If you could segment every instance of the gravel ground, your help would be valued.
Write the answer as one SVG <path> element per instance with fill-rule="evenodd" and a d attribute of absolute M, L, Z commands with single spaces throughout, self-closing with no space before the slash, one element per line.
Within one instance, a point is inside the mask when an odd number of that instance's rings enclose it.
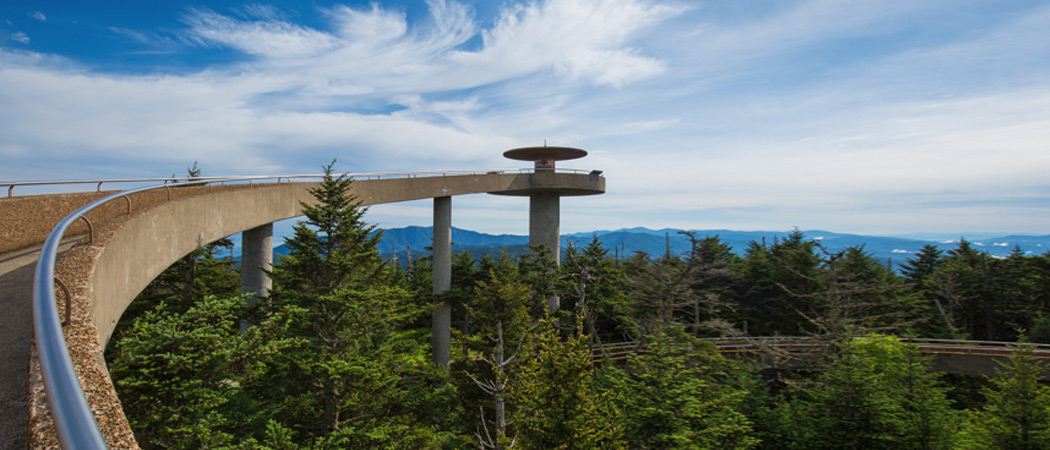
<path fill-rule="evenodd" d="M 25 448 L 26 421 L 26 405 L 29 364 L 29 347 L 32 339 L 31 306 L 31 283 L 35 266 L 39 253 L 39 248 L 0 255 L 0 342 L 5 342 L 0 348 L 0 398 L 0 449 L 18 449 Z"/>

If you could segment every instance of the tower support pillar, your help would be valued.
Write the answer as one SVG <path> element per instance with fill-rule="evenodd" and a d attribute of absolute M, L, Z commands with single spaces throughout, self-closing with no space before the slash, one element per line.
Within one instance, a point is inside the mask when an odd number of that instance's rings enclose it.
<path fill-rule="evenodd" d="M 560 264 L 560 195 L 555 192 L 536 192 L 530 195 L 529 233 L 529 245 L 544 245 L 551 250 L 551 256 L 556 266 Z M 548 311 L 553 312 L 560 308 L 560 298 L 556 295 L 552 295 L 548 300 Z"/>
<path fill-rule="evenodd" d="M 270 223 L 242 232 L 242 249 L 240 274 L 241 290 L 242 294 L 253 294 L 253 298 L 249 299 L 249 304 L 253 303 L 259 299 L 267 297 L 269 291 L 272 287 L 272 281 L 265 272 L 272 270 L 273 254 L 273 224 Z"/>
<path fill-rule="evenodd" d="M 451 286 L 451 197 L 438 197 L 434 199 L 433 238 L 433 293 L 437 296 L 450 290 Z M 450 359 L 450 351 L 451 305 L 439 298 L 437 302 L 438 307 L 432 314 L 432 358 L 435 363 L 444 367 L 448 366 Z"/>

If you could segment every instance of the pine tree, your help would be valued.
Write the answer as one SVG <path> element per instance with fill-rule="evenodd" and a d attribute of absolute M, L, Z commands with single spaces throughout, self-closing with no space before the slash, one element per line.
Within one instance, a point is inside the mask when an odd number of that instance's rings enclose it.
<path fill-rule="evenodd" d="M 1050 449 L 1050 388 L 1040 382 L 1047 368 L 1033 357 L 1033 347 L 1023 345 L 1014 349 L 1014 353 L 1002 367 L 998 375 L 990 380 L 992 385 L 984 391 L 986 401 L 983 409 L 972 414 L 966 434 L 968 448 L 1025 450 Z"/>
<path fill-rule="evenodd" d="M 521 350 L 510 396 L 516 407 L 512 415 L 519 440 L 517 448 L 525 450 L 616 449 L 624 448 L 622 431 L 611 409 L 601 395 L 594 391 L 591 364 L 591 352 L 587 343 L 589 339 L 579 331 L 563 342 L 556 321 L 546 317 L 538 323 Z M 583 328 L 578 324 L 576 330 Z"/>
<path fill-rule="evenodd" d="M 240 333 L 239 321 L 243 314 L 242 297 L 219 298 L 208 296 L 179 313 L 169 310 L 162 304 L 132 321 L 126 332 L 111 343 L 108 367 L 125 412 L 140 445 L 146 448 L 202 448 L 229 445 L 262 434 L 264 419 L 254 404 L 247 399 L 242 387 L 267 369 L 262 361 L 283 347 L 294 346 L 294 340 L 281 337 L 287 318 L 280 315 L 246 333 Z"/>
<path fill-rule="evenodd" d="M 652 338 L 639 352 L 630 356 L 624 369 L 617 374 L 608 374 L 615 368 L 602 368 L 612 380 L 606 382 L 622 412 L 626 438 L 630 448 L 645 449 L 682 449 L 705 448 L 743 449 L 753 448 L 759 441 L 752 434 L 752 427 L 748 418 L 736 409 L 746 393 L 731 386 L 725 378 L 736 367 L 721 356 L 713 346 L 683 333 L 672 335 L 664 333 Z"/>
<path fill-rule="evenodd" d="M 783 240 L 776 240 L 771 244 L 752 242 L 747 249 L 740 271 L 742 275 L 749 282 L 741 284 L 739 296 L 749 319 L 749 335 L 782 335 L 795 336 L 810 330 L 810 323 L 806 315 L 812 315 L 815 307 L 813 294 L 821 290 L 818 276 L 820 261 L 814 241 L 806 241 L 803 233 L 796 229 Z"/>
<path fill-rule="evenodd" d="M 949 407 L 945 389 L 928 370 L 928 362 L 916 354 L 916 350 L 891 337 L 847 339 L 840 341 L 836 352 L 820 370 L 812 383 L 802 383 L 786 394 L 791 400 L 784 405 L 793 427 L 790 448 L 808 449 L 953 449 L 955 416 Z"/>
<path fill-rule="evenodd" d="M 349 190 L 352 180 L 343 176 L 332 176 L 334 162 L 324 168 L 324 178 L 318 187 L 310 190 L 317 203 L 303 205 L 305 220 L 294 227 L 294 237 L 286 242 L 289 251 L 273 268 L 274 287 L 265 309 L 272 313 L 294 311 L 294 319 L 290 326 L 291 335 L 303 341 L 297 349 L 278 355 L 274 362 L 275 369 L 253 387 L 256 397 L 268 399 L 271 415 L 285 425 L 305 432 L 304 438 L 317 440 L 320 446 L 340 446 L 344 445 L 381 447 L 410 438 L 407 424 L 414 420 L 405 415 L 406 373 L 414 368 L 411 355 L 425 352 L 417 341 L 403 339 L 400 328 L 423 313 L 412 301 L 408 290 L 394 282 L 398 278 L 380 256 L 376 246 L 381 236 L 362 219 L 366 210 Z"/>
<path fill-rule="evenodd" d="M 500 345 L 507 349 L 506 354 L 513 354 L 520 348 L 528 333 L 530 322 L 527 306 L 530 299 L 530 288 L 523 280 L 514 262 L 504 252 L 498 260 L 483 259 L 482 269 L 487 275 L 476 282 L 468 309 L 475 334 L 456 334 L 455 345 L 463 351 L 454 353 L 451 375 L 458 390 L 456 400 L 464 417 L 460 420 L 461 432 L 470 435 L 487 426 L 478 415 L 479 408 L 490 409 L 492 404 L 491 394 L 484 392 L 470 377 L 482 380 L 494 380 L 501 376 L 493 365 L 478 358 L 477 355 L 489 355 L 495 353 L 494 342 L 498 339 Z M 509 401 L 506 407 L 507 414 L 513 414 L 514 403 Z"/>
<path fill-rule="evenodd" d="M 901 267 L 901 273 L 912 283 L 917 287 L 921 287 L 926 280 L 943 264 L 943 252 L 934 245 L 930 244 L 925 244 L 919 251 L 915 253 L 913 258 L 907 260 Z"/>
<path fill-rule="evenodd" d="M 575 312 L 584 315 L 585 333 L 591 336 L 594 345 L 600 346 L 603 342 L 621 342 L 629 340 L 629 328 L 627 316 L 630 306 L 630 299 L 626 293 L 627 283 L 622 267 L 617 264 L 595 235 L 589 244 L 580 251 L 571 241 L 567 247 L 562 273 L 563 278 L 568 282 L 562 300 L 562 310 Z"/>

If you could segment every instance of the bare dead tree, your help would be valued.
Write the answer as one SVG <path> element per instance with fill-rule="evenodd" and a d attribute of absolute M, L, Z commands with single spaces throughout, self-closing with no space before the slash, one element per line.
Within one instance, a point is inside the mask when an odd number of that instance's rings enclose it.
<path fill-rule="evenodd" d="M 492 423 L 495 430 L 495 435 L 490 431 L 483 407 L 479 405 L 481 421 L 481 426 L 474 435 L 478 438 L 480 450 L 486 449 L 501 450 L 514 448 L 517 441 L 516 435 L 512 438 L 507 435 L 507 429 L 513 422 L 506 421 L 505 400 L 507 395 L 508 379 L 507 368 L 515 359 L 520 349 L 520 344 L 513 354 L 508 357 L 504 358 L 504 342 L 502 328 L 502 322 L 497 322 L 497 336 L 494 340 L 496 345 L 495 354 L 489 356 L 477 355 L 484 361 L 491 365 L 495 373 L 494 378 L 489 380 L 479 380 L 468 372 L 464 372 L 481 390 L 494 398 L 494 419 Z"/>
<path fill-rule="evenodd" d="M 567 262 L 576 269 L 576 272 L 566 276 L 573 281 L 571 287 L 574 291 L 577 313 L 583 317 L 585 326 L 585 334 L 591 335 L 592 345 L 603 350 L 601 339 L 597 332 L 595 325 L 597 312 L 587 306 L 587 287 L 595 282 L 595 278 L 591 272 L 589 265 L 580 262 L 576 254 L 575 242 L 569 241 L 567 244 Z"/>
<path fill-rule="evenodd" d="M 725 311 L 731 310 L 732 306 L 722 300 L 719 293 L 706 287 L 713 280 L 730 276 L 731 271 L 725 262 L 705 260 L 700 249 L 702 240 L 692 232 L 679 232 L 690 239 L 691 251 L 686 258 L 664 258 L 654 261 L 644 255 L 634 260 L 636 265 L 635 276 L 629 279 L 633 295 L 651 313 L 635 325 L 646 335 L 668 327 L 679 327 L 694 334 L 714 332 L 722 336 L 740 335 L 739 331 L 721 317 Z"/>
<path fill-rule="evenodd" d="M 960 283 L 951 271 L 936 271 L 931 278 L 933 283 L 937 291 L 932 297 L 941 316 L 953 339 L 958 339 L 956 332 L 956 328 L 951 318 L 951 312 L 960 307 L 964 300 L 967 300 L 965 293 L 960 287 Z M 947 301 L 950 309 L 946 311 L 946 309 L 942 303 L 941 298 Z"/>
<path fill-rule="evenodd" d="M 882 279 L 866 277 L 864 273 L 852 272 L 844 268 L 844 256 L 849 249 L 831 253 L 817 242 L 817 247 L 822 253 L 822 264 L 824 269 L 813 275 L 804 274 L 790 267 L 785 267 L 791 274 L 822 287 L 814 292 L 796 292 L 786 285 L 778 283 L 779 287 L 790 296 L 806 300 L 811 307 L 810 311 L 797 311 L 813 328 L 807 334 L 819 345 L 819 351 L 812 356 L 820 358 L 844 339 L 876 333 L 886 333 L 895 334 L 916 321 L 886 301 L 893 296 L 894 287 Z M 801 355 L 789 355 L 797 359 Z"/>

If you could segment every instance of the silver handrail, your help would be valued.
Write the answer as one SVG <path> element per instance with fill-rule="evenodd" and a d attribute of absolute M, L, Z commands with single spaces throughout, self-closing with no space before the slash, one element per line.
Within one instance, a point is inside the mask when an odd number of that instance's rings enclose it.
<path fill-rule="evenodd" d="M 239 182 L 250 182 L 258 180 L 285 180 L 311 178 L 321 178 L 322 174 L 294 174 L 290 175 L 272 176 L 268 175 L 258 176 L 189 177 L 139 178 L 126 178 L 71 180 L 35 180 L 13 181 L 0 181 L 0 188 L 7 188 L 7 197 L 13 197 L 14 188 L 21 186 L 49 186 L 91 184 L 96 185 L 96 192 L 101 192 L 103 184 L 126 183 L 145 183 L 149 182 L 169 184 L 179 184 L 205 182 L 220 182 L 224 183 Z M 381 172 L 349 173 L 345 175 L 358 179 L 411 178 L 433 176 L 464 175 L 478 175 L 496 173 L 533 173 L 536 169 L 528 168 L 515 168 L 511 169 L 479 170 L 457 170 L 406 172 Z M 565 168 L 557 168 L 553 170 L 558 173 L 592 173 L 588 170 Z"/>
<path fill-rule="evenodd" d="M 171 187 L 169 182 L 177 180 L 180 186 L 202 185 L 232 182 L 252 182 L 258 180 L 286 180 L 324 177 L 320 174 L 301 174 L 297 175 L 263 176 L 123 179 L 0 182 L 0 186 L 9 186 L 9 195 L 14 186 L 25 185 L 69 184 L 98 184 L 99 191 L 103 182 L 165 182 L 161 184 L 121 191 L 96 200 L 78 209 L 60 221 L 52 230 L 45 241 L 36 267 L 33 285 L 33 308 L 34 334 L 49 406 L 60 444 L 65 449 L 83 449 L 92 450 L 108 448 L 88 403 L 76 372 L 64 337 L 54 294 L 54 271 L 59 244 L 69 226 L 85 214 L 110 201 L 140 192 Z M 406 172 L 350 174 L 344 175 L 357 179 L 409 178 L 417 177 L 503 173 L 531 173 L 534 169 L 503 169 L 499 170 L 473 171 Z M 589 171 L 574 169 L 557 169 L 564 173 L 588 173 Z"/>

